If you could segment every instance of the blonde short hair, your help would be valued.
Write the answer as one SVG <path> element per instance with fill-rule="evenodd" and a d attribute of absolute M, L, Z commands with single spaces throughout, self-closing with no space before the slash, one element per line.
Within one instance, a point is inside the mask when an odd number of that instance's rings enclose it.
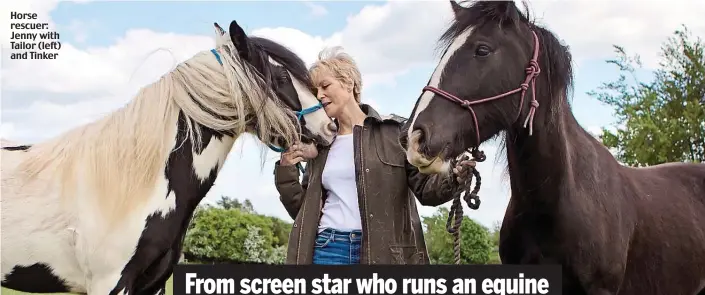
<path fill-rule="evenodd" d="M 312 79 L 316 85 L 323 74 L 329 73 L 344 85 L 347 86 L 352 86 L 354 99 L 359 103 L 361 102 L 361 92 L 362 84 L 360 72 L 353 58 L 348 54 L 344 52 L 342 47 L 336 46 L 337 47 L 327 48 L 321 51 L 318 56 L 318 60 L 312 65 L 309 71 Z"/>

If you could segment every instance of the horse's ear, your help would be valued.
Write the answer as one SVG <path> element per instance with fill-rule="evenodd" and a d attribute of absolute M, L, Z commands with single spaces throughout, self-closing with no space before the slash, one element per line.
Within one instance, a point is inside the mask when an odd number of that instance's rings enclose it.
<path fill-rule="evenodd" d="M 248 42 L 248 38 L 244 30 L 239 25 L 234 19 L 229 26 L 229 32 L 230 38 L 237 50 L 239 55 L 245 60 L 249 60 L 249 52 L 248 50 L 249 46 Z"/>
<path fill-rule="evenodd" d="M 461 12 L 463 8 L 463 7 L 458 4 L 455 0 L 449 0 L 455 17 L 457 19 L 458 16 Z"/>
<path fill-rule="evenodd" d="M 218 24 L 214 22 L 214 29 L 215 33 L 216 47 L 220 47 L 221 46 L 227 42 L 227 35 L 225 35 L 225 31 Z"/>
<path fill-rule="evenodd" d="M 225 30 L 223 29 L 222 28 L 217 22 L 214 22 L 214 26 L 216 34 L 221 35 L 225 34 Z"/>
<path fill-rule="evenodd" d="M 497 6 L 496 7 L 496 14 L 501 17 L 499 18 L 503 21 L 515 22 L 520 19 L 520 13 L 514 1 L 498 1 L 494 2 Z"/>

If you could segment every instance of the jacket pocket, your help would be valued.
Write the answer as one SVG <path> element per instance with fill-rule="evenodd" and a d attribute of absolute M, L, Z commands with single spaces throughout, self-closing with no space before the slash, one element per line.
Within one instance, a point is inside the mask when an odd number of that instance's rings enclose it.
<path fill-rule="evenodd" d="M 385 137 L 384 134 L 376 134 L 375 139 L 375 150 L 378 158 L 380 162 L 386 165 L 394 167 L 403 168 L 405 167 L 406 160 L 406 156 L 404 150 L 398 142 L 395 136 L 391 136 L 389 135 Z"/>
<path fill-rule="evenodd" d="M 424 264 L 424 253 L 417 250 L 416 245 L 411 244 L 407 245 L 390 245 L 390 249 L 392 258 L 392 264 Z"/>

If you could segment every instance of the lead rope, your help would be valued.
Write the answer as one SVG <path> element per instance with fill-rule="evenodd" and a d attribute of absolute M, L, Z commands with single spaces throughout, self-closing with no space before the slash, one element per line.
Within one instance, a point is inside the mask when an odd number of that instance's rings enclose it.
<path fill-rule="evenodd" d="M 456 177 L 452 177 L 451 181 L 456 184 L 452 203 L 446 225 L 447 231 L 453 235 L 454 242 L 454 247 L 455 265 L 461 264 L 460 241 L 460 229 L 463 217 L 463 210 L 460 199 L 464 192 L 465 193 L 463 198 L 471 209 L 476 210 L 480 207 L 480 200 L 478 194 L 481 184 L 481 178 L 479 172 L 473 166 L 470 170 L 471 176 L 464 180 L 463 184 L 457 183 Z M 479 162 L 483 162 L 486 158 L 485 153 L 476 148 L 470 151 L 472 157 L 472 161 Z M 469 159 L 467 153 L 463 153 L 459 160 L 455 160 L 452 166 L 454 167 Z M 475 187 L 470 191 L 473 177 L 476 179 Z"/>

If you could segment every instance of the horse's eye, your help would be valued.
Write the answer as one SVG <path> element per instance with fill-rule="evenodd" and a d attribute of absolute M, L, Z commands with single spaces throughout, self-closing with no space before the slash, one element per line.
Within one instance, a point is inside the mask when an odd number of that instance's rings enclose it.
<path fill-rule="evenodd" d="M 290 77 L 289 76 L 287 73 L 283 73 L 278 76 L 278 79 L 283 82 L 288 82 Z"/>
<path fill-rule="evenodd" d="M 476 48 L 475 55 L 478 56 L 486 56 L 490 54 L 491 52 L 491 50 L 489 46 L 485 45 L 480 45 Z"/>

